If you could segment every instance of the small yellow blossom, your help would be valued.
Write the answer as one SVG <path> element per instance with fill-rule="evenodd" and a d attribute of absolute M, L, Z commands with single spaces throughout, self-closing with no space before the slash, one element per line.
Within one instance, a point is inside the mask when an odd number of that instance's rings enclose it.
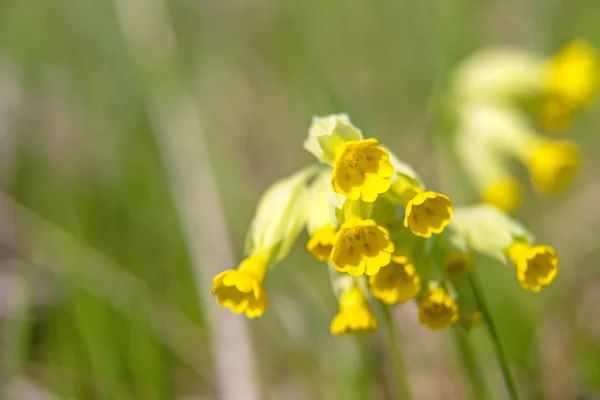
<path fill-rule="evenodd" d="M 374 202 L 380 194 L 385 193 L 390 187 L 390 180 L 395 170 L 390 162 L 388 152 L 380 146 L 376 139 L 366 139 L 358 141 L 348 141 L 343 144 L 336 157 L 331 178 L 331 184 L 334 192 L 345 195 L 348 199 L 355 200 L 360 199 L 366 202 Z"/>
<path fill-rule="evenodd" d="M 316 230 L 307 243 L 307 249 L 315 258 L 321 261 L 329 261 L 335 240 L 336 234 L 335 230 L 332 225 L 328 223 L 320 229 Z"/>
<path fill-rule="evenodd" d="M 340 310 L 333 319 L 330 326 L 331 333 L 335 335 L 341 335 L 351 333 L 369 333 L 377 330 L 377 321 L 369 309 L 365 296 L 358 286 L 354 286 L 348 291 L 341 294 L 339 301 Z"/>
<path fill-rule="evenodd" d="M 507 250 L 508 256 L 512 263 L 516 266 L 518 279 L 522 287 L 526 290 L 534 292 L 540 292 L 543 286 L 549 285 L 555 277 L 558 271 L 558 258 L 555 251 L 552 247 L 541 245 L 532 246 L 524 242 L 517 241 L 510 246 Z"/>
<path fill-rule="evenodd" d="M 560 50 L 549 63 L 546 75 L 546 84 L 543 97 L 538 115 L 541 125 L 550 130 L 564 130 L 568 125 L 573 114 L 590 103 L 598 88 L 599 65 L 598 52 L 590 45 L 581 41 L 573 41 Z"/>
<path fill-rule="evenodd" d="M 331 260 L 338 271 L 347 273 L 353 276 L 360 276 L 364 274 L 371 276 L 376 274 L 381 268 L 389 264 L 391 259 L 391 254 L 394 250 L 394 245 L 390 240 L 388 231 L 370 219 L 364 220 L 354 217 L 346 221 L 340 228 L 336 235 L 335 242 L 331 256 Z"/>
<path fill-rule="evenodd" d="M 438 234 L 442 232 L 446 226 L 450 223 L 453 210 L 453 206 L 450 200 L 447 196 L 431 191 L 428 191 L 419 193 L 410 200 L 406 206 L 406 211 L 404 221 L 404 226 L 410 229 L 415 235 L 427 238 L 431 237 L 432 233 Z"/>
<path fill-rule="evenodd" d="M 408 257 L 401 255 L 392 256 L 392 260 L 388 266 L 382 269 L 375 275 L 370 277 L 369 281 L 372 291 L 374 297 L 389 305 L 394 304 L 399 302 L 404 303 L 415 297 L 421 291 L 421 282 L 420 278 L 417 274 L 414 266 Z"/>
<path fill-rule="evenodd" d="M 430 329 L 434 330 L 447 328 L 459 320 L 459 316 L 458 307 L 453 298 L 448 295 L 445 290 L 439 287 L 433 287 L 435 288 L 430 288 L 427 294 L 419 303 L 419 323 L 426 326 Z"/>
<path fill-rule="evenodd" d="M 493 205 L 502 210 L 507 212 L 511 212 L 519 208 L 522 202 L 522 187 L 518 180 L 512 177 L 506 177 L 492 183 L 484 188 L 482 194 L 482 202 Z"/>
<path fill-rule="evenodd" d="M 542 193 L 554 193 L 563 189 L 566 185 L 570 183 L 579 166 L 580 162 L 579 150 L 575 143 L 568 141 L 549 141 L 543 140 L 532 146 L 527 163 L 530 173 L 533 185 Z"/>
<path fill-rule="evenodd" d="M 450 274 L 456 274 L 466 270 L 470 267 L 471 262 L 471 258 L 469 252 L 450 252 L 445 255 L 443 262 L 444 269 Z"/>
<path fill-rule="evenodd" d="M 268 258 L 264 253 L 257 253 L 249 256 L 241 262 L 237 270 L 227 270 L 220 273 L 214 278 L 211 293 L 217 296 L 219 304 L 223 307 L 230 308 L 234 313 L 239 314 L 244 312 L 248 318 L 254 318 L 262 316 L 265 310 L 268 306 L 268 297 L 266 292 L 263 287 L 262 283 L 266 275 Z"/>

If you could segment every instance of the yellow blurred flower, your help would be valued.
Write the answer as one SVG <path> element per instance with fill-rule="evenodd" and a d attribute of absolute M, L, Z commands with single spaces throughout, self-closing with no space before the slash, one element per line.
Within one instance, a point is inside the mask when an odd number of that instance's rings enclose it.
<path fill-rule="evenodd" d="M 316 230 L 307 243 L 307 249 L 315 258 L 321 261 L 328 261 L 330 258 L 336 236 L 336 232 L 332 225 L 328 223 L 320 229 Z"/>
<path fill-rule="evenodd" d="M 466 270 L 470 267 L 471 263 L 471 255 L 467 252 L 448 252 L 445 256 L 443 262 L 444 269 L 450 274 L 454 274 L 459 273 Z"/>
<path fill-rule="evenodd" d="M 500 209 L 507 212 L 511 212 L 519 208 L 522 202 L 522 186 L 517 179 L 510 177 L 505 177 L 491 183 L 484 188 L 482 194 L 482 202 L 488 204 L 495 206 Z"/>
<path fill-rule="evenodd" d="M 447 328 L 456 322 L 459 318 L 458 306 L 457 305 L 453 298 L 448 295 L 445 290 L 440 287 L 431 287 L 426 295 L 419 303 L 419 320 L 420 324 L 424 325 L 430 329 L 434 330 Z"/>
<path fill-rule="evenodd" d="M 265 310 L 268 306 L 268 296 L 262 285 L 264 279 L 267 271 L 268 256 L 263 253 L 257 253 L 249 256 L 241 262 L 237 270 L 231 270 L 223 271 L 214 278 L 211 293 L 217 296 L 219 304 L 223 307 L 229 308 L 235 313 L 239 314 L 244 312 L 248 318 L 254 318 L 262 316 Z"/>
<path fill-rule="evenodd" d="M 584 41 L 572 41 L 557 53 L 549 62 L 546 73 L 546 85 L 544 89 L 543 99 L 540 106 L 539 116 L 540 124 L 551 131 L 564 130 L 570 124 L 570 119 L 575 112 L 588 105 L 596 93 L 598 87 L 599 65 L 598 53 L 594 47 Z"/>
<path fill-rule="evenodd" d="M 543 286 L 549 285 L 555 277 L 558 271 L 558 258 L 555 250 L 551 247 L 544 245 L 539 245 L 533 246 L 525 242 L 519 241 L 515 241 L 507 250 L 508 257 L 516 267 L 517 271 L 517 276 L 522 287 L 526 290 L 534 292 L 540 292 Z"/>
<path fill-rule="evenodd" d="M 360 199 L 366 202 L 374 202 L 379 194 L 385 193 L 390 187 L 390 180 L 395 170 L 390 162 L 388 152 L 380 146 L 376 139 L 367 139 L 356 141 L 348 141 L 342 145 L 336 157 L 331 178 L 332 189 L 337 193 L 345 195 L 348 199 L 355 200 Z"/>
<path fill-rule="evenodd" d="M 341 335 L 351 333 L 368 333 L 376 331 L 378 326 L 375 318 L 368 307 L 367 301 L 363 293 L 358 286 L 353 286 L 349 291 L 342 293 L 339 299 L 339 304 L 340 310 L 333 319 L 330 326 L 331 333 L 335 335 Z"/>
<path fill-rule="evenodd" d="M 552 193 L 560 191 L 571 182 L 575 173 L 578 169 L 580 162 L 579 150 L 575 143 L 568 141 L 544 141 L 535 142 L 529 151 L 528 158 L 526 162 L 530 173 L 533 185 L 542 193 Z"/>
<path fill-rule="evenodd" d="M 378 226 L 376 222 L 370 219 L 362 220 L 356 216 L 346 221 L 340 228 L 336 235 L 335 242 L 331 256 L 331 260 L 338 271 L 342 272 L 346 272 L 353 276 L 360 276 L 364 274 L 371 276 L 376 274 L 381 268 L 389 264 L 391 258 L 391 254 L 394 250 L 394 245 L 390 240 L 389 233 L 385 228 Z"/>
<path fill-rule="evenodd" d="M 408 257 L 403 255 L 397 255 L 392 257 L 392 261 L 386 267 L 381 269 L 378 273 L 370 277 L 369 281 L 372 291 L 374 297 L 389 305 L 394 304 L 399 302 L 404 303 L 415 297 L 421 291 L 421 282 L 420 278 L 417 274 L 414 266 Z"/>
<path fill-rule="evenodd" d="M 439 234 L 451 221 L 453 206 L 450 200 L 447 196 L 431 191 L 427 191 L 419 193 L 410 200 L 406 206 L 406 211 L 404 221 L 404 226 L 410 229 L 415 235 L 427 238 L 431 237 L 432 233 Z"/>

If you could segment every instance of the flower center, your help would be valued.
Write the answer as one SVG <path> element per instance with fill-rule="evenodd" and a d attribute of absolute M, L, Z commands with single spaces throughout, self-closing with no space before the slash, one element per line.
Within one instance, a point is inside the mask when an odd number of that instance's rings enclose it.
<path fill-rule="evenodd" d="M 527 275 L 529 279 L 536 280 L 544 278 L 550 274 L 553 268 L 552 264 L 548 258 L 543 255 L 538 255 L 530 261 L 529 266 L 527 270 Z"/>
<path fill-rule="evenodd" d="M 346 239 L 349 245 L 353 247 L 357 247 L 364 246 L 367 242 L 367 233 L 365 229 L 358 227 L 354 228 L 351 228 L 346 235 Z"/>
<path fill-rule="evenodd" d="M 349 154 L 344 158 L 344 162 L 346 166 L 350 169 L 360 172 L 364 171 L 364 165 L 365 159 L 364 155 L 359 152 L 355 151 Z"/>

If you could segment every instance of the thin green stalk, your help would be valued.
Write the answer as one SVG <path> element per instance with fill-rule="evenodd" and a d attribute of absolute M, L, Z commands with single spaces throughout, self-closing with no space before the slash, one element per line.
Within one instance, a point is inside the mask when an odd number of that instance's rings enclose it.
<path fill-rule="evenodd" d="M 411 395 L 403 358 L 402 352 L 397 339 L 395 325 L 390 312 L 389 306 L 379 302 L 388 339 L 388 343 L 392 360 L 392 366 L 393 378 L 395 382 L 396 390 L 398 399 L 405 400 L 411 399 Z"/>
<path fill-rule="evenodd" d="M 499 339 L 499 336 L 496 329 L 482 291 L 479 286 L 477 279 L 473 270 L 468 272 L 469 276 L 469 281 L 479 308 L 484 315 L 489 334 L 492 340 L 497 358 L 509 396 L 513 400 L 518 400 L 518 396 L 515 384 L 510 373 L 507 361 Z"/>
<path fill-rule="evenodd" d="M 29 316 L 32 291 L 33 267 L 24 262 L 19 261 L 19 266 L 21 271 L 22 285 L 14 285 L 16 293 L 14 305 L 6 319 L 5 326 L 3 330 L 2 349 L 4 350 L 0 359 L 0 398 L 5 399 L 14 398 L 14 394 L 15 386 L 24 366 L 29 348 L 29 341 L 30 328 Z"/>
<path fill-rule="evenodd" d="M 453 329 L 461 361 L 470 381 L 472 394 L 473 398 L 480 400 L 488 399 L 486 386 L 480 369 L 479 369 L 470 344 L 466 336 L 466 333 L 464 329 L 457 328 Z"/>

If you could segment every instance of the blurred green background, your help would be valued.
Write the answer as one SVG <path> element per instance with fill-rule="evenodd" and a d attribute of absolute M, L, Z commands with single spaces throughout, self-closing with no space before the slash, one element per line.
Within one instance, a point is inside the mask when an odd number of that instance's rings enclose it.
<path fill-rule="evenodd" d="M 332 337 L 328 325 L 337 308 L 325 267 L 304 252 L 305 233 L 290 255 L 265 280 L 271 306 L 263 318 L 250 322 L 215 308 L 216 300 L 209 295 L 211 277 L 222 269 L 232 268 L 243 255 L 243 240 L 260 194 L 268 185 L 315 160 L 301 148 L 312 116 L 346 111 L 367 136 L 375 136 L 414 166 L 430 187 L 450 195 L 458 206 L 476 200 L 439 138 L 448 133 L 434 119 L 451 68 L 472 52 L 489 45 L 512 44 L 550 55 L 571 38 L 580 37 L 600 47 L 598 0 L 439 0 L 435 1 L 235 0 L 0 0 L 0 8 L 0 268 L 0 389 L 5 399 L 394 399 L 388 352 L 381 333 L 362 337 Z M 600 106 L 598 102 L 577 120 L 570 135 L 581 144 L 585 162 L 575 184 L 560 198 L 539 199 L 530 190 L 519 216 L 541 241 L 555 246 L 561 258 L 561 271 L 555 283 L 538 295 L 522 291 L 511 268 L 479 258 L 476 265 L 523 399 L 600 399 L 600 210 L 599 144 Z M 414 399 L 461 399 L 470 397 L 470 383 L 460 362 L 453 331 L 431 332 L 418 325 L 414 303 L 393 308 Z M 479 328 L 470 334 L 477 364 L 487 383 L 487 399 L 506 397 L 485 330 Z"/>

